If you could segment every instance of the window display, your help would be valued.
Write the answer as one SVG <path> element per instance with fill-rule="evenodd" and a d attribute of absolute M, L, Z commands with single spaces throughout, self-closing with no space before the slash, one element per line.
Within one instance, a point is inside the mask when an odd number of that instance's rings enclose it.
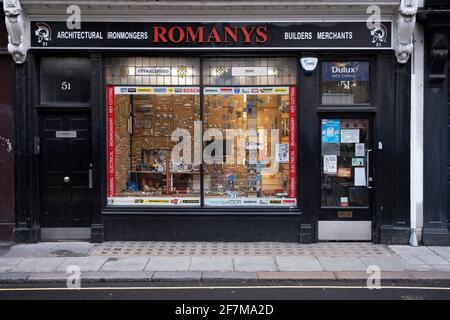
<path fill-rule="evenodd" d="M 205 59 L 202 68 L 214 73 L 204 77 L 204 87 L 198 86 L 200 65 L 199 60 L 176 58 L 115 57 L 107 59 L 106 67 L 107 89 L 107 150 L 108 204 L 120 206 L 219 207 L 297 207 L 297 118 L 296 75 L 295 60 L 286 58 L 226 59 Z M 133 84 L 150 83 L 149 87 Z M 228 86 L 228 81 L 236 85 Z"/>
<path fill-rule="evenodd" d="M 206 206 L 296 206 L 296 102 L 295 87 L 205 87 L 204 92 L 204 132 L 212 134 L 205 136 L 204 169 L 204 201 Z"/>
<path fill-rule="evenodd" d="M 176 135 L 178 129 L 182 128 L 188 137 L 194 135 L 195 121 L 199 121 L 199 87 L 108 87 L 108 203 L 119 205 L 198 206 L 200 202 L 200 166 L 192 161 L 192 154 L 183 154 L 184 150 L 193 151 L 192 139 L 185 141 L 191 146 L 177 153 L 172 152 L 183 138 Z"/>
<path fill-rule="evenodd" d="M 340 105 L 363 104 L 369 103 L 369 62 L 344 62 L 326 62 L 322 63 L 322 104 L 327 105 Z"/>

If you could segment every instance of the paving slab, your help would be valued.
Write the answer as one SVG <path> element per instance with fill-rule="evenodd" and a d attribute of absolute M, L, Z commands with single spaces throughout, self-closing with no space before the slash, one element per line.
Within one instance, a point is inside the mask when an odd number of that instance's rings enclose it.
<path fill-rule="evenodd" d="M 310 272 L 258 272 L 257 275 L 259 280 L 335 280 L 335 276 L 333 272 L 329 272 L 325 271 L 317 272 L 312 271 Z"/>
<path fill-rule="evenodd" d="M 67 259 L 65 258 L 60 258 L 46 257 L 44 258 L 27 258 L 23 260 L 11 269 L 11 272 L 30 272 L 34 273 L 47 272 L 52 272 Z"/>
<path fill-rule="evenodd" d="M 411 271 L 434 271 L 433 267 L 431 265 L 425 264 L 409 265 L 408 263 L 408 270 Z"/>
<path fill-rule="evenodd" d="M 3 257 L 75 257 L 86 256 L 91 249 L 97 245 L 92 243 L 79 241 L 81 242 L 44 242 L 29 244 L 17 244 L 10 247 L 8 251 L 4 253 Z"/>
<path fill-rule="evenodd" d="M 148 263 L 149 259 L 148 257 L 122 257 L 120 258 L 109 258 L 103 265 L 100 270 L 101 271 L 143 271 Z"/>
<path fill-rule="evenodd" d="M 428 271 L 424 272 L 420 271 L 413 271 L 415 272 L 410 272 L 410 274 L 413 279 L 420 280 L 449 280 L 450 278 L 450 272 L 445 272 L 433 271 L 435 272 Z"/>
<path fill-rule="evenodd" d="M 67 272 L 67 268 L 70 266 L 77 266 L 79 267 L 81 272 L 94 271 L 99 271 L 100 269 L 107 260 L 107 258 L 105 257 L 76 257 L 72 258 L 67 258 L 61 265 L 57 267 L 55 271 L 58 272 Z"/>
<path fill-rule="evenodd" d="M 217 281 L 238 280 L 258 280 L 257 273 L 253 272 L 203 272 L 202 275 L 202 280 L 207 281 Z"/>
<path fill-rule="evenodd" d="M 152 279 L 152 281 L 200 281 L 202 277 L 202 273 L 200 272 L 154 272 Z"/>
<path fill-rule="evenodd" d="M 16 258 L 10 257 L 12 258 L 0 258 L 0 272 L 5 272 L 9 271 L 15 266 L 23 260 L 25 259 L 23 258 Z"/>
<path fill-rule="evenodd" d="M 431 250 L 424 246 L 413 247 L 408 245 L 390 245 L 389 248 L 399 255 L 416 255 L 414 256 L 421 255 L 430 254 L 434 253 Z"/>
<path fill-rule="evenodd" d="M 192 257 L 190 266 L 188 271 L 224 271 L 233 272 L 233 259 L 230 257 Z"/>
<path fill-rule="evenodd" d="M 423 247 L 400 246 L 394 245 L 389 247 L 409 264 L 447 264 L 450 262 L 438 254 L 434 251 L 427 247 Z"/>
<path fill-rule="evenodd" d="M 409 270 L 409 266 L 403 259 L 397 258 L 382 258 L 364 257 L 360 257 L 361 260 L 367 267 L 372 265 L 377 266 L 383 271 L 404 271 Z"/>
<path fill-rule="evenodd" d="M 271 271 L 278 271 L 273 257 L 234 257 L 234 271 L 247 272 Z"/>
<path fill-rule="evenodd" d="M 441 264 L 437 264 L 439 265 L 429 265 L 434 269 L 432 270 L 446 272 L 450 272 L 450 264 L 445 264 L 447 265 Z"/>
<path fill-rule="evenodd" d="M 445 247 L 441 246 L 430 246 L 429 249 L 439 255 L 448 260 L 450 259 L 450 248 L 449 246 Z"/>
<path fill-rule="evenodd" d="M 30 275 L 29 273 L 9 272 L 7 273 L 0 273 L 0 283 L 22 283 L 26 282 L 26 280 Z"/>
<path fill-rule="evenodd" d="M 28 277 L 27 282 L 67 282 L 67 280 L 70 275 L 66 273 L 62 272 L 47 272 L 45 273 L 33 273 Z"/>
<path fill-rule="evenodd" d="M 401 257 L 407 264 L 411 266 L 415 266 L 426 265 L 425 261 L 424 261 L 417 257 L 412 255 L 401 255 Z"/>
<path fill-rule="evenodd" d="M 356 271 L 358 272 L 341 271 L 339 272 L 335 272 L 336 278 L 339 280 L 367 280 L 371 274 L 364 272 Z M 410 276 L 409 272 L 404 271 L 394 272 L 389 271 L 385 272 L 381 271 L 381 285 L 383 280 L 407 280 L 411 279 L 411 274 Z"/>
<path fill-rule="evenodd" d="M 325 271 L 365 271 L 368 269 L 363 262 L 359 258 L 349 257 L 318 257 L 319 262 L 323 267 Z"/>
<path fill-rule="evenodd" d="M 83 281 L 90 282 L 102 282 L 106 281 L 111 282 L 150 282 L 152 279 L 154 273 L 146 271 L 137 271 L 133 272 L 127 271 L 116 271 L 102 272 L 95 271 L 91 272 L 87 272 L 82 274 L 81 279 L 81 286 L 83 286 Z"/>
<path fill-rule="evenodd" d="M 427 264 L 434 265 L 441 264 L 446 265 L 450 265 L 450 262 L 446 260 L 446 259 L 439 255 L 434 253 L 427 255 L 421 255 L 416 257 L 423 261 Z"/>
<path fill-rule="evenodd" d="M 189 271 L 189 269 L 191 258 L 189 257 L 151 257 L 145 269 L 147 271 Z"/>
<path fill-rule="evenodd" d="M 315 257 L 276 257 L 277 264 L 280 271 L 323 271 L 323 267 Z"/>

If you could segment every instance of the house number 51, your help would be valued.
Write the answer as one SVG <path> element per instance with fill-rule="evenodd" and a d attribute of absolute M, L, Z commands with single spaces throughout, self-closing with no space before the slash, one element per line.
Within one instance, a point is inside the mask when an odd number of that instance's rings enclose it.
<path fill-rule="evenodd" d="M 71 86 L 70 82 L 62 82 L 61 85 L 61 89 L 62 91 L 66 91 L 71 90 Z"/>

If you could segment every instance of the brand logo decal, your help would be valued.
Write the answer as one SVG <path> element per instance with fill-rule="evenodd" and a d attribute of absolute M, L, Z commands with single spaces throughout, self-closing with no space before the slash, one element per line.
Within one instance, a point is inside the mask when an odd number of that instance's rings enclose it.
<path fill-rule="evenodd" d="M 381 46 L 381 44 L 386 42 L 387 34 L 388 34 L 387 29 L 383 24 L 379 24 L 379 26 L 375 26 L 370 32 L 371 36 L 373 37 L 372 42 L 373 43 L 377 45 L 375 46 Z"/>
<path fill-rule="evenodd" d="M 47 23 L 39 22 L 37 24 L 36 22 L 37 28 L 35 31 L 35 34 L 38 38 L 38 43 L 44 46 L 49 42 L 52 41 L 51 35 L 52 37 L 52 31 L 50 27 Z"/>

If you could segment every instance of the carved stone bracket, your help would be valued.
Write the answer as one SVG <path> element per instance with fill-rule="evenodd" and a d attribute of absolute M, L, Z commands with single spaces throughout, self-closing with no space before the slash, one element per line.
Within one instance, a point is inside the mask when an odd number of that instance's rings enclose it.
<path fill-rule="evenodd" d="M 397 27 L 396 42 L 395 51 L 398 62 L 403 64 L 408 62 L 409 58 L 413 51 L 414 46 L 413 43 L 413 35 L 415 27 L 416 21 L 416 15 L 418 7 L 417 0 L 402 0 L 400 5 L 399 12 L 397 18 Z"/>
<path fill-rule="evenodd" d="M 24 19 L 23 11 L 19 0 L 4 0 L 3 4 L 5 15 L 6 26 L 8 33 L 8 51 L 12 56 L 14 61 L 19 64 L 23 63 L 26 59 L 28 48 L 28 44 L 26 41 L 26 25 Z"/>

